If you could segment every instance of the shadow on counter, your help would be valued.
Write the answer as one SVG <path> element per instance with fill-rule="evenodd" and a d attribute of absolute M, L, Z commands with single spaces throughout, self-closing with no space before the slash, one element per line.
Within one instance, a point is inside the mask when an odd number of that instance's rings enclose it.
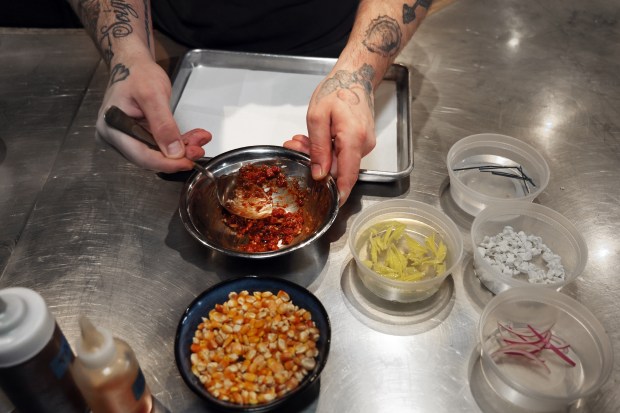
<path fill-rule="evenodd" d="M 282 277 L 306 287 L 312 284 L 322 273 L 327 261 L 332 243 L 338 241 L 345 235 L 349 218 L 360 211 L 362 207 L 361 198 L 367 196 L 396 197 L 405 193 L 409 187 L 409 178 L 391 183 L 373 183 L 359 182 L 354 189 L 347 203 L 341 208 L 335 221 L 328 231 L 320 238 L 304 248 L 279 257 L 260 259 L 253 259 L 234 257 L 212 250 L 196 241 L 186 230 L 177 212 L 171 217 L 167 236 L 165 241 L 167 246 L 177 251 L 185 261 L 204 271 L 215 273 L 221 281 L 248 275 Z M 170 174 L 158 174 L 161 179 L 170 181 L 187 182 L 193 171 Z"/>
<path fill-rule="evenodd" d="M 353 315 L 360 321 L 372 329 L 386 334 L 400 336 L 420 334 L 431 330 L 443 322 L 448 316 L 455 303 L 454 284 L 453 276 L 447 278 L 437 292 L 426 300 L 416 302 L 404 303 L 385 300 L 377 296 L 365 287 L 358 274 L 356 262 L 351 259 L 344 265 L 340 282 L 343 295 L 346 299 L 345 303 Z"/>
<path fill-rule="evenodd" d="M 320 391 L 320 379 L 319 379 L 301 393 L 297 395 L 297 397 L 286 402 L 274 410 L 270 410 L 270 413 L 283 413 L 309 411 L 316 411 L 316 407 Z M 197 411 L 201 411 L 210 405 L 206 402 L 197 398 L 192 405 L 182 410 L 171 410 L 172 413 L 192 413 Z"/>
<path fill-rule="evenodd" d="M 223 281 L 249 275 L 278 277 L 283 278 L 308 288 L 321 273 L 327 261 L 330 246 L 328 241 L 324 237 L 304 248 L 283 256 L 263 259 L 252 259 L 229 256 L 206 247 L 192 237 L 186 230 L 176 210 L 174 215 L 170 220 L 168 233 L 165 240 L 166 245 L 179 253 L 184 260 L 203 271 L 216 274 L 219 281 Z"/>

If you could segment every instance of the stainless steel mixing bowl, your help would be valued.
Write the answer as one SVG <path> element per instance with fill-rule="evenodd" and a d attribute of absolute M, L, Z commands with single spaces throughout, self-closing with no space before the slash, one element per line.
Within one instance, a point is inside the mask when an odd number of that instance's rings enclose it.
<path fill-rule="evenodd" d="M 263 252 L 243 252 L 239 239 L 233 231 L 223 223 L 222 209 L 217 200 L 214 185 L 200 173 L 194 174 L 186 184 L 181 195 L 179 212 L 182 222 L 189 233 L 204 245 L 218 251 L 232 256 L 250 258 L 269 258 L 283 255 L 304 247 L 322 236 L 334 222 L 338 212 L 339 197 L 334 179 L 330 176 L 321 181 L 316 181 L 311 178 L 310 158 L 305 154 L 277 146 L 251 146 L 233 150 L 217 156 L 205 163 L 204 167 L 211 171 L 216 177 L 237 172 L 241 166 L 250 163 L 260 163 L 280 166 L 289 179 L 297 179 L 301 187 L 308 188 L 309 196 L 302 208 L 304 219 L 304 230 L 289 244 L 275 251 Z"/>

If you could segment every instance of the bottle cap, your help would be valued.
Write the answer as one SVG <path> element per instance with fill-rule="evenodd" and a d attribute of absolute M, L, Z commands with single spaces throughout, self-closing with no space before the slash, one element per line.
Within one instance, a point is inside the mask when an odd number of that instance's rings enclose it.
<path fill-rule="evenodd" d="M 107 330 L 93 325 L 87 317 L 82 316 L 79 321 L 81 332 L 81 339 L 77 347 L 77 357 L 86 367 L 95 369 L 103 367 L 109 363 L 115 356 L 116 350 L 112 334 Z"/>
<path fill-rule="evenodd" d="M 0 290 L 0 368 L 11 367 L 27 361 L 39 353 L 46 345 L 52 337 L 55 327 L 55 321 L 42 297 L 34 291 L 23 287 L 14 287 Z"/>

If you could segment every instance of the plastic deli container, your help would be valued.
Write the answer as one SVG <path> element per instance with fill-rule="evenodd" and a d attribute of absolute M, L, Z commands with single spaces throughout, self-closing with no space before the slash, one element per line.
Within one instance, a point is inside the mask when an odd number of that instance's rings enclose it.
<path fill-rule="evenodd" d="M 463 244 L 461 235 L 457 226 L 448 216 L 438 209 L 425 203 L 413 200 L 397 199 L 380 202 L 365 208 L 354 220 L 350 231 L 349 246 L 357 265 L 359 276 L 365 287 L 380 298 L 391 301 L 402 302 L 412 302 L 424 300 L 436 293 L 447 276 L 457 269 L 460 263 L 463 251 Z M 368 245 L 370 233 L 370 228 L 377 224 L 390 221 L 397 221 L 406 225 L 406 234 L 422 244 L 427 236 L 434 234 L 436 243 L 443 242 L 447 249 L 444 271 L 430 278 L 426 278 L 416 281 L 403 281 L 391 279 L 372 270 L 363 262 L 369 259 L 368 252 Z"/>
<path fill-rule="evenodd" d="M 561 214 L 547 207 L 538 204 L 522 201 L 502 206 L 498 205 L 489 207 L 484 210 L 474 219 L 471 229 L 471 238 L 475 271 L 478 278 L 488 289 L 496 294 L 511 287 L 533 285 L 545 287 L 552 289 L 559 289 L 572 282 L 581 274 L 585 267 L 588 255 L 585 240 L 571 222 Z M 486 237 L 493 237 L 503 232 L 508 225 L 516 233 L 521 231 L 527 235 L 539 237 L 544 245 L 560 258 L 560 262 L 564 272 L 564 278 L 551 281 L 551 278 L 536 279 L 524 272 L 517 274 L 508 275 L 497 265 L 488 261 L 484 258 L 484 248 L 479 247 Z M 548 275 L 550 269 L 542 256 L 532 257 L 530 262 Z M 511 260 L 510 256 L 513 246 L 504 254 L 508 257 L 503 260 Z M 513 254 L 513 259 L 520 259 L 521 252 Z"/>
<path fill-rule="evenodd" d="M 456 142 L 450 149 L 447 156 L 447 165 L 450 181 L 450 194 L 457 205 L 468 214 L 475 216 L 486 207 L 491 205 L 512 200 L 533 201 L 546 187 L 549 181 L 550 171 L 547 163 L 537 150 L 519 139 L 503 135 L 490 133 L 483 133 L 466 137 Z"/>
<path fill-rule="evenodd" d="M 490 387 L 503 399 L 529 411 L 566 411 L 567 406 L 581 398 L 594 394 L 608 380 L 613 368 L 613 352 L 610 340 L 603 327 L 593 314 L 579 302 L 557 291 L 532 287 L 519 287 L 498 294 L 485 307 L 480 319 L 478 331 L 482 372 Z M 535 359 L 516 354 L 506 347 L 506 340 L 514 339 L 507 331 L 507 327 L 518 333 L 525 331 L 524 339 L 537 342 L 537 336 L 528 333 L 532 327 L 540 334 L 549 334 L 549 341 L 563 356 L 558 355 L 550 346 L 544 346 Z"/>

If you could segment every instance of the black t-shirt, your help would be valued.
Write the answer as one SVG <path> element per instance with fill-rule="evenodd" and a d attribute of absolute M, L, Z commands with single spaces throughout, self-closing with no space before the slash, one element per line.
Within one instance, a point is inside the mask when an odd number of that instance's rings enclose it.
<path fill-rule="evenodd" d="M 191 48 L 207 48 L 238 51 L 313 56 L 325 56 L 336 57 L 344 45 L 352 27 L 359 0 L 152 0 L 152 11 L 155 27 L 177 41 Z"/>

